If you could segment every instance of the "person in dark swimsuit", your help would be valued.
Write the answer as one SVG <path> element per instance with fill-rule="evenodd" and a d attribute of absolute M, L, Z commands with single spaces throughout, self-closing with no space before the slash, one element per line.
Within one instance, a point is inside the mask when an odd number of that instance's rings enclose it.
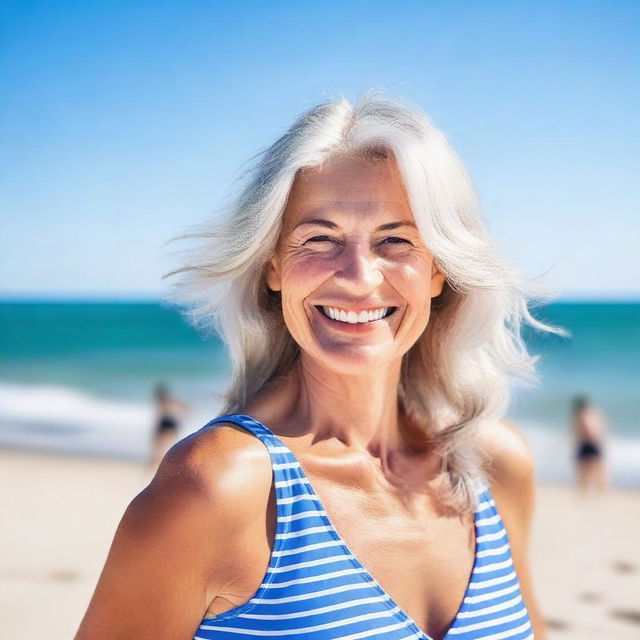
<path fill-rule="evenodd" d="M 573 403 L 573 431 L 575 442 L 575 458 L 578 488 L 582 491 L 586 491 L 592 486 L 601 490 L 605 489 L 608 484 L 604 452 L 605 420 L 601 413 L 591 403 L 587 396 L 582 394 L 575 397 Z"/>
<path fill-rule="evenodd" d="M 156 405 L 157 415 L 155 427 L 153 435 L 152 452 L 149 462 L 150 469 L 154 471 L 165 454 L 178 438 L 179 424 L 180 419 L 188 410 L 187 405 L 171 395 L 167 383 L 160 382 L 155 385 L 153 393 Z"/>

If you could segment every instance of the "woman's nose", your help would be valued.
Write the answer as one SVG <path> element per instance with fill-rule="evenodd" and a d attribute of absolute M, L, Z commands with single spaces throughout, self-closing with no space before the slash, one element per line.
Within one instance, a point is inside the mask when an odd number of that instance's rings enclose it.
<path fill-rule="evenodd" d="M 371 252 L 369 248 L 358 243 L 345 248 L 338 258 L 334 277 L 340 285 L 356 292 L 368 291 L 376 288 L 383 282 L 384 278 L 380 266 L 380 258 Z"/>

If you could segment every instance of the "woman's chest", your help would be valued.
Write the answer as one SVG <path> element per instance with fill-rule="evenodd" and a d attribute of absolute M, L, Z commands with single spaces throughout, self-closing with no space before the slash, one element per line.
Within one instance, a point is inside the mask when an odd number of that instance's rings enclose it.
<path fill-rule="evenodd" d="M 426 495 L 414 499 L 410 506 L 399 504 L 398 499 L 379 492 L 355 490 L 326 483 L 320 478 L 309 477 L 333 526 L 359 564 L 374 578 L 393 601 L 435 640 L 443 637 L 453 622 L 466 593 L 475 558 L 475 533 L 473 517 L 445 516 L 435 510 Z"/>
<path fill-rule="evenodd" d="M 442 638 L 453 622 L 466 592 L 474 560 L 475 541 L 473 518 L 445 517 L 434 511 L 425 495 L 413 500 L 409 506 L 399 503 L 397 498 L 368 486 L 364 489 L 328 481 L 309 472 L 307 477 L 331 524 L 359 565 L 376 580 L 387 595 L 410 617 L 435 640 Z M 212 602 L 208 615 L 214 615 L 244 603 L 254 595 L 264 575 L 273 547 L 276 524 L 275 495 L 272 495 L 266 515 L 266 542 L 264 526 L 256 527 L 252 544 L 244 543 L 244 550 L 247 570 L 242 572 L 226 592 Z"/>

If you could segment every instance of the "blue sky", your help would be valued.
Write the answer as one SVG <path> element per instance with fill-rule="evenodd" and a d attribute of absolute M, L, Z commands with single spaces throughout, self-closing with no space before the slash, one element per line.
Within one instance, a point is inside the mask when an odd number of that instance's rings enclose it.
<path fill-rule="evenodd" d="M 489 226 L 507 256 L 531 277 L 545 273 L 548 286 L 560 296 L 571 298 L 639 298 L 640 180 L 638 142 L 640 135 L 640 2 L 407 2 L 352 2 L 76 1 L 37 2 L 4 0 L 0 9 L 0 216 L 0 295 L 4 297 L 156 297 L 166 290 L 159 277 L 174 264 L 163 243 L 204 218 L 226 199 L 242 164 L 282 134 L 296 115 L 317 102 L 343 93 L 352 100 L 371 87 L 384 87 L 421 105 L 444 132 L 469 169 L 480 194 Z"/>

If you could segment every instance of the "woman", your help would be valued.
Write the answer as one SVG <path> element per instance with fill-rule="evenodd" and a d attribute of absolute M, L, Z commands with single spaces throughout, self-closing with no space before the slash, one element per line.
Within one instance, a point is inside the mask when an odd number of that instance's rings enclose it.
<path fill-rule="evenodd" d="M 592 487 L 597 490 L 604 491 L 608 486 L 608 474 L 605 459 L 605 451 L 606 423 L 603 415 L 590 401 L 586 395 L 579 395 L 574 398 L 573 407 L 572 429 L 576 447 L 575 454 L 575 459 L 578 488 L 582 493 L 586 492 Z"/>
<path fill-rule="evenodd" d="M 168 385 L 162 381 L 154 385 L 153 393 L 156 412 L 156 419 L 149 463 L 149 467 L 152 473 L 156 470 L 161 460 L 169 449 L 174 443 L 177 437 L 180 419 L 189 411 L 186 404 L 169 393 Z"/>
<path fill-rule="evenodd" d="M 169 450 L 151 484 L 135 497 L 124 514 L 77 640 L 100 638 L 235 639 L 261 637 L 318 640 L 356 638 L 421 639 L 546 638 L 532 588 L 527 549 L 534 499 L 534 472 L 531 451 L 518 431 L 498 419 L 506 403 L 508 377 L 533 378 L 533 364 L 519 336 L 522 321 L 546 330 L 527 313 L 527 289 L 496 254 L 467 174 L 444 138 L 418 108 L 371 92 L 353 106 L 345 99 L 320 104 L 297 119 L 288 132 L 258 158 L 245 188 L 226 217 L 186 237 L 201 239 L 181 273 L 174 298 L 190 304 L 190 319 L 204 330 L 215 326 L 229 347 L 234 366 L 223 414 Z"/>

